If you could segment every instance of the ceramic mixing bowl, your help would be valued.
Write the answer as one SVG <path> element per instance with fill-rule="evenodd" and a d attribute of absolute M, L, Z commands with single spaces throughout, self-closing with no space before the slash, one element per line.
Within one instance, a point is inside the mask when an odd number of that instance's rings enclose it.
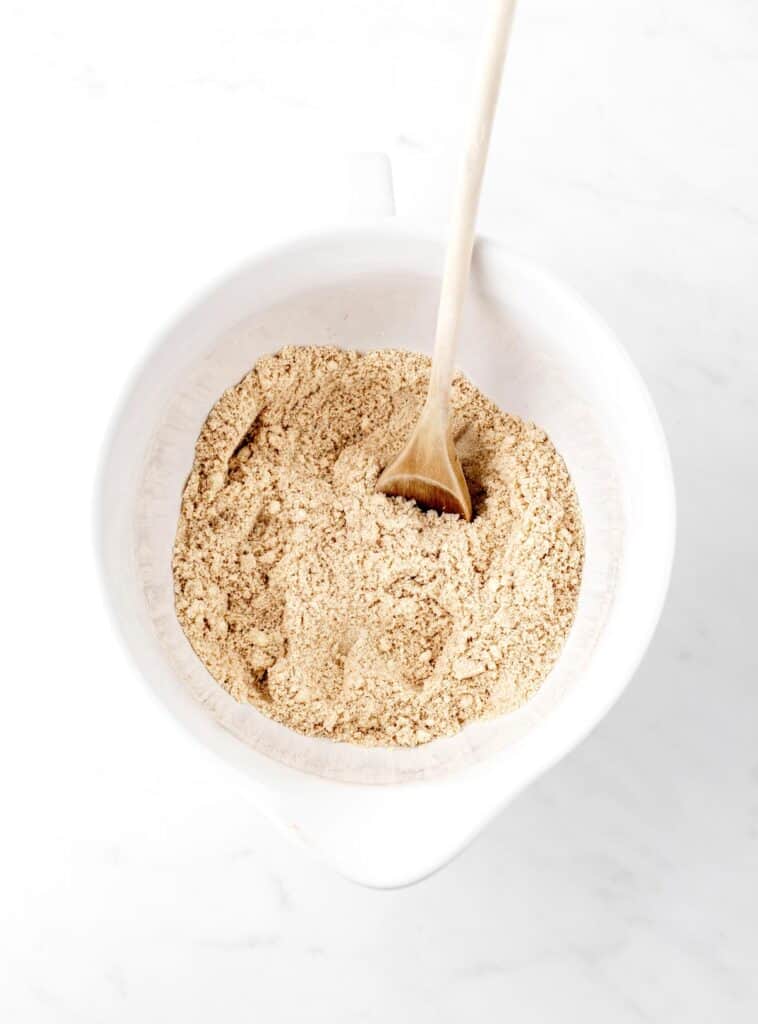
<path fill-rule="evenodd" d="M 572 749 L 602 718 L 631 679 L 657 624 L 668 583 L 674 545 L 675 507 L 669 456 L 659 420 L 640 376 L 608 326 L 571 290 L 490 239 L 477 242 L 459 354 L 460 368 L 501 407 L 542 425 L 565 459 L 577 489 L 586 528 L 586 561 L 576 620 L 560 659 L 536 696 L 514 714 L 468 725 L 459 735 L 409 750 L 367 749 L 301 736 L 266 718 L 252 706 L 237 704 L 209 675 L 188 644 L 174 616 L 171 555 L 182 490 L 192 462 L 194 442 L 207 413 L 222 391 L 240 379 L 260 356 L 290 344 L 331 344 L 365 350 L 387 346 L 431 352 L 443 249 L 443 237 L 391 220 L 335 229 L 262 252 L 203 296 L 159 339 L 134 378 L 115 419 L 103 456 L 98 499 L 99 546 L 106 589 L 119 631 L 139 672 L 165 709 L 234 768 L 255 805 L 292 836 L 351 878 L 375 886 L 401 886 L 429 874 L 463 848 L 521 789 Z"/>

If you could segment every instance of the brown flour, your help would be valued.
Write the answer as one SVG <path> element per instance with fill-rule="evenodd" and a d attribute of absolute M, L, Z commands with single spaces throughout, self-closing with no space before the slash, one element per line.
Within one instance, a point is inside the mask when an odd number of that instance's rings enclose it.
<path fill-rule="evenodd" d="M 243 380 L 220 397 L 202 429 L 183 498 L 173 560 L 177 616 L 188 639 L 213 676 L 238 700 L 251 702 L 265 714 L 303 733 L 368 745 L 416 745 L 458 730 L 471 719 L 514 710 L 535 692 L 558 656 L 574 617 L 583 561 L 583 534 L 576 496 L 564 463 L 542 430 L 500 411 L 464 378 L 455 379 L 452 403 L 458 448 L 474 500 L 475 518 L 469 525 L 454 516 L 425 512 L 405 500 L 373 493 L 379 471 L 399 449 L 420 410 L 428 380 L 429 360 L 411 352 L 385 351 L 366 353 L 303 346 L 261 359 Z"/>

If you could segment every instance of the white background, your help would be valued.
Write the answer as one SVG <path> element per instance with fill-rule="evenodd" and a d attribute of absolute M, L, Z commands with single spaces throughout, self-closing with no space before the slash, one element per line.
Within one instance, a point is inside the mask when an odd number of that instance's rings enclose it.
<path fill-rule="evenodd" d="M 125 661 L 101 606 L 91 544 L 91 501 L 96 457 L 122 382 L 157 331 L 207 282 L 271 239 L 342 216 L 341 153 L 362 148 L 390 153 L 400 214 L 445 217 L 486 0 L 69 1 L 4 0 L 0 24 L 2 339 L 2 647 L 0 913 L 0 1018 L 10 1022 L 393 1021 L 749 1022 L 758 1015 L 758 685 L 755 600 L 758 293 L 758 8 L 753 0 L 520 0 L 481 213 L 481 227 L 565 277 L 598 308 L 623 338 L 654 394 L 672 447 L 680 505 L 680 539 L 670 598 L 654 643 L 632 686 L 588 741 L 517 800 L 455 864 L 414 889 L 377 894 L 346 883 L 289 846 L 225 787 L 226 776 L 163 718 Z"/>

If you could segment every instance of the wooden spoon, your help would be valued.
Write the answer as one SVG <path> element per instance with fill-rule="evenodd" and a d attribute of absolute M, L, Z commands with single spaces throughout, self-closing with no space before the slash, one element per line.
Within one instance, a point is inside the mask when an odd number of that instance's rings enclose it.
<path fill-rule="evenodd" d="M 449 403 L 457 338 L 470 267 L 477 210 L 506 51 L 516 0 L 494 0 L 493 19 L 488 34 L 482 70 L 453 213 L 443 275 L 429 387 L 425 404 L 419 419 L 405 447 L 379 477 L 376 489 L 386 494 L 414 500 L 422 507 L 461 515 L 468 522 L 472 516 L 472 503 L 451 433 Z"/>

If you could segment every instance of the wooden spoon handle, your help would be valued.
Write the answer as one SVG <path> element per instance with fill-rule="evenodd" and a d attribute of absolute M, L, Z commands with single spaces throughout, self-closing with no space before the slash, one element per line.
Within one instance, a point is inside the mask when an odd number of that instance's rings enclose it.
<path fill-rule="evenodd" d="M 447 417 L 450 385 L 452 379 L 459 324 L 465 297 L 473 247 L 477 210 L 505 57 L 516 0 L 493 0 L 492 20 L 487 33 L 481 72 L 451 220 L 439 305 L 433 360 L 427 404 L 438 406 Z"/>

